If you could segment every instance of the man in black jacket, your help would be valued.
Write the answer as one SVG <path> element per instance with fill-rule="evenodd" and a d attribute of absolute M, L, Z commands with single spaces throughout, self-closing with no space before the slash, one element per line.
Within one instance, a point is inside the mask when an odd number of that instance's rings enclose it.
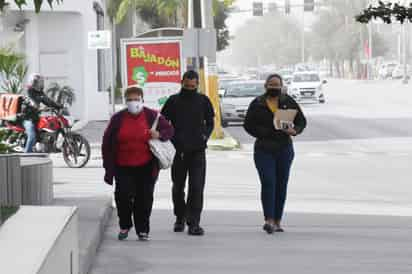
<path fill-rule="evenodd" d="M 200 236 L 204 234 L 204 230 L 200 226 L 200 220 L 203 207 L 203 195 L 205 183 L 206 167 L 206 160 L 205 151 L 207 147 L 207 142 L 211 135 L 214 127 L 214 112 L 213 107 L 208 97 L 198 93 L 199 77 L 195 71 L 189 71 L 184 74 L 182 82 L 182 88 L 179 93 L 170 97 L 162 109 L 162 114 L 171 122 L 175 129 L 175 135 L 172 140 L 177 152 L 174 161 L 172 168 L 172 177 L 173 185 L 172 192 L 176 222 L 174 226 L 174 232 L 184 232 L 186 222 L 189 227 L 188 235 L 196 235 Z M 188 196 L 186 202 L 185 195 L 185 187 L 187 175 L 189 178 Z"/>

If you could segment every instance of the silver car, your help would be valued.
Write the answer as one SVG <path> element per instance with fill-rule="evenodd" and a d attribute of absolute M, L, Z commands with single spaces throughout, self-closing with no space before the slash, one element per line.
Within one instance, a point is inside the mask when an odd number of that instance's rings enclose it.
<path fill-rule="evenodd" d="M 243 122 L 246 115 L 247 110 L 251 102 L 257 97 L 265 93 L 264 85 L 264 81 L 242 81 L 240 82 L 234 82 L 227 86 L 224 93 L 221 97 L 221 104 L 222 126 L 227 127 L 230 122 Z"/>

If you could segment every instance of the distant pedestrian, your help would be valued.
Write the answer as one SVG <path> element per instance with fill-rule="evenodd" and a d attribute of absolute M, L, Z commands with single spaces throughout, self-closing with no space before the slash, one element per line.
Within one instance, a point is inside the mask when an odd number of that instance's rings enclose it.
<path fill-rule="evenodd" d="M 287 189 L 290 171 L 294 156 L 294 150 L 292 141 L 292 137 L 302 133 L 306 126 L 306 120 L 297 102 L 286 94 L 282 94 L 283 86 L 283 81 L 281 75 L 273 74 L 268 77 L 265 84 L 266 94 L 256 98 L 250 105 L 245 119 L 244 128 L 251 135 L 256 138 L 254 153 L 254 159 L 261 183 L 261 198 L 265 221 L 263 228 L 266 232 L 270 234 L 274 232 L 283 232 L 281 225 L 287 193 Z M 276 113 L 280 109 L 293 109 L 298 111 L 293 123 L 295 125 L 282 130 L 277 130 L 274 125 L 274 120 Z"/>
<path fill-rule="evenodd" d="M 157 130 L 151 130 L 152 125 L 156 119 L 158 113 L 155 111 L 144 106 L 143 92 L 140 88 L 134 87 L 126 89 L 125 96 L 127 104 L 127 109 L 120 111 L 113 116 L 105 132 L 103 139 L 102 151 L 103 157 L 103 165 L 105 169 L 105 175 L 104 179 L 106 183 L 112 184 L 114 177 L 116 182 L 115 189 L 115 198 L 119 219 L 120 231 L 118 237 L 119 241 L 127 238 L 129 232 L 133 225 L 133 220 L 138 239 L 144 241 L 149 239 L 150 225 L 150 219 L 152 208 L 155 183 L 158 177 L 159 169 L 157 159 L 152 155 L 148 142 L 152 139 L 159 139 L 163 141 L 169 140 L 173 135 L 174 129 L 166 119 L 161 115 Z"/>
<path fill-rule="evenodd" d="M 173 183 L 172 192 L 176 221 L 174 227 L 174 232 L 183 232 L 185 229 L 185 222 L 189 227 L 188 234 L 200 236 L 204 234 L 204 229 L 200 226 L 201 214 L 203 207 L 204 193 L 206 170 L 206 161 L 205 150 L 207 146 L 207 142 L 211 135 L 214 127 L 214 112 L 213 107 L 207 96 L 198 93 L 199 79 L 198 74 L 194 71 L 189 71 L 184 74 L 182 82 L 182 88 L 179 93 L 169 98 L 162 110 L 162 114 L 171 122 L 175 129 L 175 134 L 172 140 L 176 148 L 176 154 L 172 168 L 172 179 Z M 187 176 L 189 177 L 188 184 L 188 190 L 187 201 L 185 195 L 185 188 Z"/>

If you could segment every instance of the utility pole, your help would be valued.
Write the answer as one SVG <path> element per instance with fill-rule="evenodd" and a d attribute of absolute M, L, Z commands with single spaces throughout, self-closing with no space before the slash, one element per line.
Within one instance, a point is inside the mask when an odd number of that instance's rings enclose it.
<path fill-rule="evenodd" d="M 301 48 L 301 52 L 302 64 L 306 63 L 305 62 L 305 10 L 303 10 L 302 17 L 302 25 Z"/>
<path fill-rule="evenodd" d="M 404 84 L 408 84 L 409 81 L 408 76 L 408 68 L 407 70 L 408 61 L 407 63 L 408 57 L 408 52 L 409 48 L 408 37 L 409 37 L 408 32 L 411 30 L 407 27 L 409 26 L 409 21 L 407 20 L 402 24 L 403 40 L 403 82 Z M 403 3 L 406 8 L 409 1 L 408 0 L 404 0 Z"/>
<path fill-rule="evenodd" d="M 214 23 L 213 6 L 213 1 L 209 0 L 202 0 L 203 8 L 204 8 L 202 14 L 203 19 L 202 21 L 203 25 L 206 30 L 212 31 L 214 40 L 211 45 L 214 49 L 211 55 L 204 59 L 205 63 L 207 64 L 205 77 L 206 81 L 206 94 L 210 99 L 213 105 L 215 112 L 215 128 L 211 138 L 220 139 L 224 137 L 224 136 L 221 124 L 220 99 L 218 93 L 218 81 L 217 60 L 216 56 L 217 46 L 217 40 Z"/>
<path fill-rule="evenodd" d="M 215 112 L 215 127 L 212 138 L 223 138 L 223 131 L 221 126 L 220 107 L 218 92 L 218 79 L 216 61 L 216 37 L 214 25 L 213 6 L 213 2 L 209 0 L 188 0 L 189 14 L 188 27 L 198 29 L 198 37 L 197 56 L 194 60 L 195 66 L 198 70 L 200 78 L 200 88 L 210 99 L 213 105 Z M 211 49 L 207 57 L 205 56 L 200 56 L 201 52 L 200 47 L 205 48 L 205 47 Z M 211 37 L 206 40 L 200 37 L 207 34 Z M 200 43 L 205 43 L 208 45 L 200 45 Z M 210 35 L 211 32 L 214 35 Z"/>

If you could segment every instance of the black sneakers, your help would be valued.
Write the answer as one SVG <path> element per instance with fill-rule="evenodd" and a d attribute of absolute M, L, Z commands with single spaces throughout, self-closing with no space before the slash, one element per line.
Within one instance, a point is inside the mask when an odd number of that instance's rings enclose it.
<path fill-rule="evenodd" d="M 265 225 L 264 223 L 263 230 L 265 231 L 269 234 L 273 234 L 275 229 L 274 230 L 274 226 L 270 224 L 266 223 Z"/>
<path fill-rule="evenodd" d="M 148 241 L 150 240 L 149 235 L 150 234 L 146 233 L 140 232 L 142 233 L 138 233 L 138 237 L 139 241 Z"/>
<path fill-rule="evenodd" d="M 185 228 L 185 221 L 181 219 L 177 219 L 174 225 L 174 232 L 184 232 Z"/>
<path fill-rule="evenodd" d="M 188 232 L 189 235 L 194 236 L 203 236 L 204 234 L 205 233 L 203 228 L 197 225 L 198 226 L 190 226 Z"/>

